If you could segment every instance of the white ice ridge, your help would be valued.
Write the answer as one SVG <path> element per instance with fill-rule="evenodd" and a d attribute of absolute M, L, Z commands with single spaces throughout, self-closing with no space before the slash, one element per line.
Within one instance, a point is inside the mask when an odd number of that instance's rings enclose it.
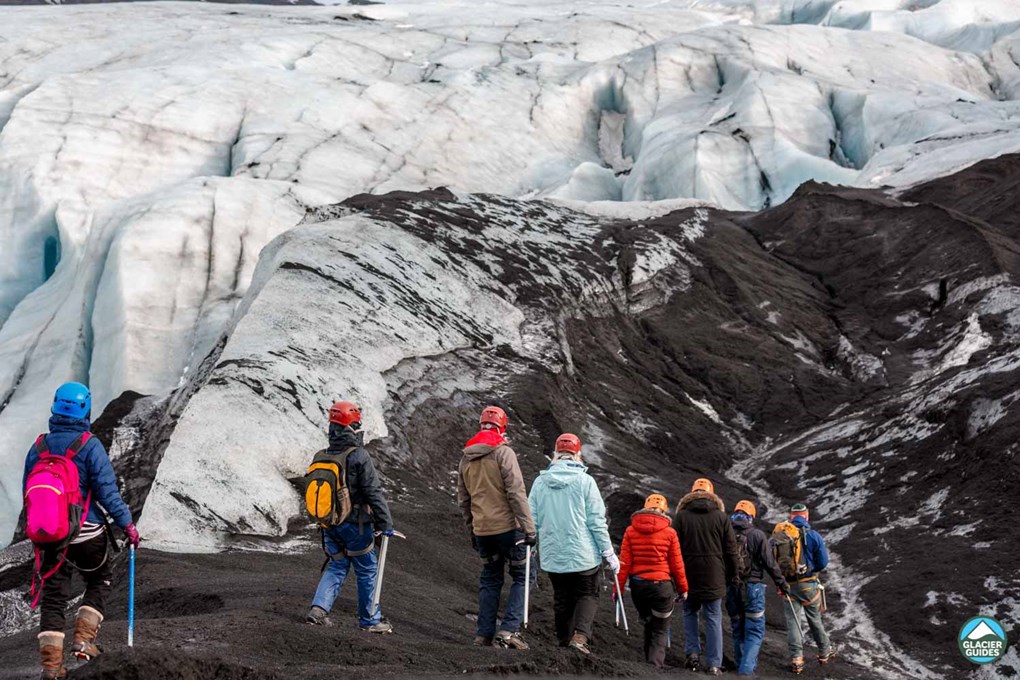
<path fill-rule="evenodd" d="M 689 200 L 751 210 L 780 201 L 807 179 L 900 187 L 1020 147 L 1020 69 L 1013 58 L 1018 38 L 1014 3 L 940 1 L 917 13 L 909 2 L 598 0 L 582 5 L 551 0 L 403 1 L 362 7 L 273 7 L 172 3 L 0 8 L 0 543 L 9 536 L 20 505 L 20 459 L 33 435 L 44 428 L 49 395 L 57 383 L 74 378 L 94 385 L 97 411 L 125 389 L 162 395 L 182 382 L 220 336 L 246 290 L 259 251 L 271 238 L 295 225 L 308 207 L 341 200 L 355 193 L 449 185 L 457 189 L 588 201 Z"/>

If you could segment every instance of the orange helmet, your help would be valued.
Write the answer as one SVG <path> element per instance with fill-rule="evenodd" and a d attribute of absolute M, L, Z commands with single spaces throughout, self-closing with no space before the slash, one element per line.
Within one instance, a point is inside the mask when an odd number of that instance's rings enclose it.
<path fill-rule="evenodd" d="M 703 478 L 698 478 L 693 484 L 691 490 L 692 492 L 699 491 L 704 491 L 710 493 L 714 493 L 714 486 L 710 480 Z"/>
<path fill-rule="evenodd" d="M 569 433 L 564 433 L 559 436 L 555 443 L 555 450 L 557 453 L 562 452 L 568 452 L 574 454 L 580 453 L 582 445 L 580 439 L 576 435 Z"/>
<path fill-rule="evenodd" d="M 644 505 L 644 509 L 650 509 L 659 511 L 665 514 L 668 514 L 668 505 L 667 500 L 663 495 L 657 494 L 651 494 L 646 499 Z"/>
<path fill-rule="evenodd" d="M 736 505 L 734 509 L 735 512 L 739 511 L 743 512 L 753 518 L 756 518 L 756 507 L 751 501 L 745 500 L 741 500 Z"/>
<path fill-rule="evenodd" d="M 495 406 L 487 406 L 482 411 L 480 415 L 480 425 L 491 424 L 496 426 L 501 433 L 504 432 L 508 424 L 508 419 L 504 410 Z"/>
<path fill-rule="evenodd" d="M 348 401 L 340 401 L 333 404 L 329 410 L 329 422 L 338 424 L 345 427 L 353 424 L 361 422 L 361 413 L 359 407 L 353 403 Z"/>

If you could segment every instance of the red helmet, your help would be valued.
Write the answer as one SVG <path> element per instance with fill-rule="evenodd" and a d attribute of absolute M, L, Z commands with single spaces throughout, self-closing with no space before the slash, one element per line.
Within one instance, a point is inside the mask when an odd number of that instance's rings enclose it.
<path fill-rule="evenodd" d="M 504 432 L 508 424 L 508 419 L 504 410 L 495 406 L 487 406 L 482 411 L 480 415 L 480 425 L 491 424 L 496 426 L 500 432 Z"/>
<path fill-rule="evenodd" d="M 348 401 L 341 401 L 333 404 L 329 410 L 329 422 L 338 424 L 345 427 L 353 424 L 361 422 L 361 413 L 359 407 L 353 403 Z"/>
<path fill-rule="evenodd" d="M 576 435 L 569 433 L 564 433 L 559 436 L 555 443 L 555 452 L 568 452 L 574 454 L 580 453 L 582 445 L 580 440 Z"/>

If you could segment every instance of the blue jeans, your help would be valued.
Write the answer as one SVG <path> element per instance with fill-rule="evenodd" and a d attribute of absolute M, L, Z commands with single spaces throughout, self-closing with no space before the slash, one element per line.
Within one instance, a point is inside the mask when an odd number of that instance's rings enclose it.
<path fill-rule="evenodd" d="M 336 559 L 331 559 L 322 575 L 313 600 L 312 605 L 330 612 L 352 564 L 357 578 L 359 626 L 365 627 L 377 624 L 381 619 L 381 607 L 376 607 L 375 612 L 371 612 L 377 566 L 377 558 L 374 550 L 363 555 L 352 557 L 344 557 L 338 556 L 345 549 L 354 552 L 364 549 L 373 543 L 373 528 L 371 524 L 366 524 L 359 530 L 358 523 L 346 523 L 324 530 L 325 547 L 329 553 L 337 555 Z"/>
<path fill-rule="evenodd" d="M 721 667 L 723 654 L 722 613 L 722 599 L 705 601 L 689 598 L 684 603 L 685 654 L 690 655 L 696 653 L 701 655 L 701 645 L 699 635 L 699 611 L 705 621 L 706 635 L 706 657 L 705 662 L 708 667 Z"/>
<path fill-rule="evenodd" d="M 490 638 L 495 636 L 498 611 L 505 577 L 504 572 L 508 567 L 512 582 L 500 629 L 512 633 L 518 631 L 523 619 L 526 552 L 523 532 L 511 531 L 502 534 L 476 537 L 476 542 L 483 564 L 479 585 L 479 612 L 477 626 L 477 636 Z"/>
<path fill-rule="evenodd" d="M 750 583 L 745 586 L 729 586 L 727 596 L 727 610 L 730 616 L 734 646 L 734 654 L 738 675 L 750 676 L 754 674 L 759 653 L 765 635 L 765 607 L 766 585 L 762 583 Z"/>

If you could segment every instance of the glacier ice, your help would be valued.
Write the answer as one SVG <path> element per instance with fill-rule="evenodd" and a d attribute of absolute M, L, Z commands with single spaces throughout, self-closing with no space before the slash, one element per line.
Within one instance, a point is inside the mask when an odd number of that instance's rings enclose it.
<path fill-rule="evenodd" d="M 458 190 L 590 202 L 593 210 L 630 214 L 608 202 L 632 201 L 637 215 L 656 211 L 647 202 L 665 200 L 752 210 L 783 201 L 805 179 L 900 188 L 1019 147 L 1020 68 L 1011 57 L 1020 35 L 1013 3 L 942 0 L 918 9 L 904 0 L 667 0 L 597 0 L 576 11 L 570 3 L 508 0 L 480 7 L 470 2 L 398 2 L 362 7 L 233 7 L 179 3 L 1 8 L 4 40 L 0 42 L 0 448 L 0 535 L 10 536 L 20 503 L 20 457 L 33 435 L 44 427 L 50 390 L 64 379 L 88 380 L 95 389 L 97 410 L 126 389 L 162 396 L 186 381 L 234 324 L 247 324 L 240 308 L 264 245 L 300 222 L 307 209 L 363 193 L 448 185 Z"/>

